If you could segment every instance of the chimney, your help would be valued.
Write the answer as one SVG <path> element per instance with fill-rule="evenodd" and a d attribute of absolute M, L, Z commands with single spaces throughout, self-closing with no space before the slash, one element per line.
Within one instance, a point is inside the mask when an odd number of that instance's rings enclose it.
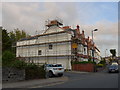
<path fill-rule="evenodd" d="M 79 25 L 77 25 L 77 29 L 79 30 Z"/>
<path fill-rule="evenodd" d="M 84 30 L 82 30 L 82 34 L 84 35 Z"/>
<path fill-rule="evenodd" d="M 88 37 L 88 42 L 89 40 L 89 35 Z"/>
<path fill-rule="evenodd" d="M 64 26 L 63 29 L 69 29 L 71 27 L 69 26 Z"/>
<path fill-rule="evenodd" d="M 80 32 L 79 25 L 75 26 L 78 28 L 76 30 L 78 35 L 80 35 Z"/>

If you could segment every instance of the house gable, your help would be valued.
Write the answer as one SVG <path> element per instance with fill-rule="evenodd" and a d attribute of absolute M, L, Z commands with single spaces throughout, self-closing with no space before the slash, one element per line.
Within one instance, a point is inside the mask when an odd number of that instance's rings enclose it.
<path fill-rule="evenodd" d="M 52 26 L 48 28 L 44 33 L 44 34 L 51 33 L 59 32 L 64 31 L 64 30 L 57 26 Z"/>

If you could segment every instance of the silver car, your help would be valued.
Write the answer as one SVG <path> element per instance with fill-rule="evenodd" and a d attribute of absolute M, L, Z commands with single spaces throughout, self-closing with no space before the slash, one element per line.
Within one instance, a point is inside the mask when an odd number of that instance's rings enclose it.
<path fill-rule="evenodd" d="M 63 64 L 45 64 L 45 68 L 44 66 L 47 76 L 49 77 L 58 76 L 63 76 L 64 70 L 63 66 L 61 65 Z"/>
<path fill-rule="evenodd" d="M 108 67 L 108 71 L 109 73 L 113 72 L 117 72 L 118 73 L 119 72 L 119 68 L 118 65 L 113 65 L 115 64 L 111 65 Z"/>

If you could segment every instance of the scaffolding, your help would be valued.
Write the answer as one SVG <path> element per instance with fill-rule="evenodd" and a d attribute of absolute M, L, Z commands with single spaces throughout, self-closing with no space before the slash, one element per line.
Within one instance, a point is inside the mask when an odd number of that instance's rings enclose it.
<path fill-rule="evenodd" d="M 53 63 L 58 63 L 59 61 L 59 59 L 66 59 L 65 64 L 66 62 L 66 68 L 69 68 L 68 63 L 71 63 L 67 61 L 73 60 L 72 61 L 76 60 L 78 61 L 81 57 L 81 59 L 85 59 L 88 58 L 89 55 L 86 55 L 90 53 L 89 47 L 86 45 L 85 47 L 85 44 L 88 44 L 85 40 L 89 40 L 90 43 L 89 37 L 88 39 L 85 38 L 84 32 L 83 30 L 81 35 L 79 31 L 79 27 L 77 24 L 77 29 L 72 29 L 68 26 L 64 27 L 60 27 L 62 24 L 63 26 L 62 21 L 55 19 L 57 20 L 50 21 L 46 21 L 46 24 L 45 24 L 47 28 L 42 34 L 30 37 L 17 42 L 17 57 L 22 57 L 28 61 L 29 62 L 38 63 L 50 63 L 50 60 L 53 60 Z M 50 46 L 53 47 L 52 50 L 48 47 Z M 51 30 L 52 32 L 49 31 Z M 83 46 L 78 46 L 81 45 Z M 85 49 L 86 47 L 86 51 Z"/>
<path fill-rule="evenodd" d="M 44 60 L 46 62 L 42 62 L 44 63 L 49 63 L 49 60 L 52 59 L 54 60 L 53 63 L 58 63 L 58 59 L 67 58 L 66 62 L 67 64 L 70 59 L 72 55 L 71 50 L 71 34 L 70 34 L 66 31 L 62 30 L 64 31 L 49 33 L 45 33 L 31 37 L 27 39 L 22 40 L 17 42 L 17 57 L 22 58 L 27 60 L 27 62 L 41 64 L 43 63 L 38 61 Z M 49 50 L 49 44 L 52 44 L 54 49 L 55 50 Z M 38 50 L 43 49 L 44 47 L 44 50 L 43 50 L 41 55 L 38 55 Z M 59 24 L 57 20 L 57 25 L 62 25 L 60 21 Z M 66 66 L 67 69 L 70 66 Z M 51 25 L 51 22 L 48 22 L 48 24 L 50 23 Z M 50 25 L 47 26 L 49 27 L 52 25 L 48 26 Z M 63 48 L 61 47 L 62 45 L 63 47 Z"/>

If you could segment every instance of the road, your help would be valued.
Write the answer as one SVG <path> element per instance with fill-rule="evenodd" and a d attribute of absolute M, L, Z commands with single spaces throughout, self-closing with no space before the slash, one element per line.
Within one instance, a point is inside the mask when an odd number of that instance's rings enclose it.
<path fill-rule="evenodd" d="M 101 71 L 103 72 L 91 73 L 79 73 L 67 72 L 66 71 L 65 76 L 69 77 L 69 80 L 61 84 L 59 84 L 51 86 L 43 87 L 46 88 L 118 88 L 118 76 L 120 76 L 120 75 L 117 74 L 119 73 L 107 73 L 107 71 L 105 70 Z"/>

